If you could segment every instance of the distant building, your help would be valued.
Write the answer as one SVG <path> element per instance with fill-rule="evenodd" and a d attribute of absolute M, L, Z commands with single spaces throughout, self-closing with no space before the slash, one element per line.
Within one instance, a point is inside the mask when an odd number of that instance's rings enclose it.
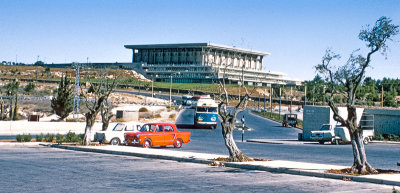
<path fill-rule="evenodd" d="M 156 81 L 167 82 L 171 81 L 171 76 L 173 82 L 182 83 L 215 83 L 224 78 L 228 83 L 235 84 L 239 84 L 243 73 L 245 85 L 251 85 L 266 86 L 270 84 L 275 84 L 291 86 L 296 86 L 301 85 L 302 81 L 286 77 L 284 73 L 266 71 L 262 71 L 262 63 L 263 57 L 270 55 L 269 53 L 249 50 L 215 44 L 205 43 L 186 43 L 182 44 L 157 44 L 135 45 L 125 45 L 125 48 L 133 50 L 132 63 L 141 69 L 146 78 L 152 79 Z"/>

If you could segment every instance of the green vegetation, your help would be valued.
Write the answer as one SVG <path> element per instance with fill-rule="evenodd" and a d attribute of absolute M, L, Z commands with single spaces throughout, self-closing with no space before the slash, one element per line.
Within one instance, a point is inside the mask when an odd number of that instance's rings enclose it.
<path fill-rule="evenodd" d="M 262 117 L 276 121 L 281 122 L 283 121 L 284 114 L 281 113 L 280 117 L 279 114 L 280 113 L 272 113 L 272 118 L 271 116 L 271 112 L 267 112 L 267 111 L 264 113 L 262 110 L 261 112 L 257 111 L 252 111 L 252 113 L 256 114 Z M 297 125 L 295 125 L 299 128 L 302 128 L 303 126 L 303 121 L 299 119 L 297 119 Z M 265 114 L 265 116 L 263 115 Z"/>
<path fill-rule="evenodd" d="M 400 141 L 400 136 L 392 134 L 378 134 L 380 135 L 375 135 L 373 138 L 373 140 L 386 141 Z"/>
<path fill-rule="evenodd" d="M 67 74 L 64 75 L 66 76 L 61 77 L 61 82 L 60 80 L 59 86 L 56 92 L 54 97 L 51 101 L 51 107 L 60 118 L 61 119 L 65 119 L 73 110 L 73 90 L 71 82 L 67 78 Z"/>
<path fill-rule="evenodd" d="M 55 136 L 52 134 L 48 134 L 44 137 L 46 142 L 53 142 Z"/>
<path fill-rule="evenodd" d="M 17 142 L 30 142 L 32 140 L 32 136 L 29 134 L 25 134 L 21 135 L 17 135 L 16 138 Z"/>
<path fill-rule="evenodd" d="M 24 89 L 25 92 L 28 93 L 32 92 L 35 88 L 36 87 L 34 83 L 31 82 L 27 84 Z"/>
<path fill-rule="evenodd" d="M 42 142 L 44 138 L 44 137 L 41 133 L 40 135 L 36 135 L 36 142 Z"/>

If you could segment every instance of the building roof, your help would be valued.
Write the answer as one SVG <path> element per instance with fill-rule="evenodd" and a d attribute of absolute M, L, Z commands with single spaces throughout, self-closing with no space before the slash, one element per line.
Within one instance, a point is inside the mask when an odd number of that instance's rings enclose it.
<path fill-rule="evenodd" d="M 178 43 L 176 44 L 152 44 L 132 45 L 124 45 L 125 48 L 130 49 L 141 49 L 162 48 L 198 48 L 205 47 L 219 49 L 232 51 L 239 52 L 256 55 L 263 56 L 267 56 L 271 54 L 267 52 L 265 52 L 257 51 L 239 48 L 222 45 L 210 43 Z"/>

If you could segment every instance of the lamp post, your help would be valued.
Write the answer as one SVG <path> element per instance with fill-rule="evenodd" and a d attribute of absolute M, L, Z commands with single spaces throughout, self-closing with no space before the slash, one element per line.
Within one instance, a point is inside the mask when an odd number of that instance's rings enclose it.
<path fill-rule="evenodd" d="M 272 102 L 273 104 L 272 98 L 273 92 L 272 85 L 271 83 L 270 90 L 270 118 L 272 118 Z"/>
<path fill-rule="evenodd" d="M 172 103 L 172 76 L 175 74 L 180 74 L 180 72 L 176 73 L 171 73 L 170 78 L 170 88 L 169 101 L 170 106 Z"/>
<path fill-rule="evenodd" d="M 281 86 L 279 89 L 279 119 L 280 121 L 281 113 Z"/>

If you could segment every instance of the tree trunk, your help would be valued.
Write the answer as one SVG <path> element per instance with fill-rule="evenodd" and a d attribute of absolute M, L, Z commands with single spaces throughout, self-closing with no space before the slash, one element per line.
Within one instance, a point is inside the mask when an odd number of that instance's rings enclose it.
<path fill-rule="evenodd" d="M 227 147 L 230 155 L 229 159 L 226 161 L 234 162 L 238 162 L 253 161 L 253 160 L 242 153 L 237 146 L 233 138 L 233 129 L 234 125 L 232 124 L 222 122 L 221 124 L 222 128 L 222 134 L 224 138 L 226 147 Z"/>
<path fill-rule="evenodd" d="M 364 174 L 362 175 L 369 174 L 379 173 L 368 163 L 367 158 L 365 151 L 365 147 L 363 141 L 362 136 L 363 135 L 358 132 L 356 132 L 352 134 L 352 138 L 353 154 L 354 160 L 353 165 L 351 169 L 351 172 L 355 174 Z"/>
<path fill-rule="evenodd" d="M 18 96 L 16 93 L 15 97 L 15 101 L 13 115 L 13 120 L 17 120 L 18 119 L 17 115 L 18 117 L 17 112 L 18 105 L 17 107 L 18 103 Z"/>
<path fill-rule="evenodd" d="M 13 98 L 14 100 L 13 96 L 10 96 L 10 105 L 9 109 L 10 107 L 9 114 L 9 119 L 12 120 L 13 120 L 13 105 L 14 101 Z"/>
<path fill-rule="evenodd" d="M 82 144 L 88 146 L 86 145 L 90 145 L 91 141 L 91 132 L 93 125 L 95 121 L 95 116 L 93 116 L 89 111 L 86 115 L 86 123 L 85 132 Z"/>

